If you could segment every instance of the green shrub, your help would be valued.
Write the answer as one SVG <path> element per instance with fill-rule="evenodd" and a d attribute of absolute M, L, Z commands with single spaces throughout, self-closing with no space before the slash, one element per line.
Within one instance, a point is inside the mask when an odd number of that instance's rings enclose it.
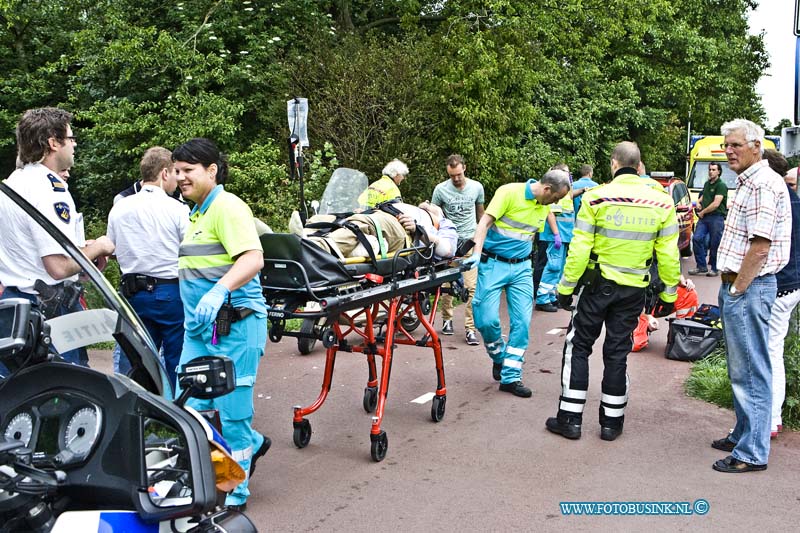
<path fill-rule="evenodd" d="M 693 364 L 691 373 L 685 384 L 686 391 L 688 395 L 723 407 L 732 408 L 733 404 L 732 390 L 727 373 L 727 367 L 724 344 L 721 344 L 710 356 Z M 784 358 L 786 373 L 786 396 L 782 412 L 783 426 L 796 430 L 800 429 L 800 335 L 796 328 L 790 328 L 790 333 L 786 339 L 784 349 Z"/>
<path fill-rule="evenodd" d="M 782 413 L 783 425 L 793 429 L 800 429 L 800 334 L 794 333 L 788 336 L 785 343 L 784 360 L 786 372 L 786 398 L 784 404 Z"/>
<path fill-rule="evenodd" d="M 731 408 L 733 404 L 733 397 L 730 382 L 728 378 L 724 344 L 722 344 L 709 356 L 693 364 L 691 373 L 685 384 L 687 395 L 725 407 Z"/>

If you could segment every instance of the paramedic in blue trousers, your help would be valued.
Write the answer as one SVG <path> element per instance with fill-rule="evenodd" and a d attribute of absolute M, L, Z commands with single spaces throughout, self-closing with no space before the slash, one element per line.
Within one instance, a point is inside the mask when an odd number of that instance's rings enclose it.
<path fill-rule="evenodd" d="M 645 302 L 645 291 L 650 282 L 649 270 L 655 251 L 660 279 L 665 285 L 653 314 L 660 318 L 673 312 L 680 275 L 680 263 L 677 245 L 678 227 L 673 201 L 662 187 L 655 188 L 639 177 L 640 151 L 634 142 L 622 142 L 615 147 L 611 156 L 612 181 L 584 193 L 562 279 L 557 287 L 559 306 L 572 310 L 573 292 L 577 292 L 577 300 L 567 333 L 563 352 L 561 378 L 562 386 L 557 416 L 546 420 L 546 429 L 569 439 L 579 439 L 589 380 L 589 355 L 604 325 L 606 332 L 603 348 L 604 369 L 599 414 L 602 440 L 613 441 L 622 433 L 628 396 L 627 356 L 632 348 L 632 336 Z"/>
<path fill-rule="evenodd" d="M 561 170 L 550 170 L 538 181 L 531 179 L 524 183 L 511 183 L 499 187 L 478 225 L 475 233 L 473 253 L 464 263 L 478 266 L 478 280 L 472 303 L 475 323 L 482 336 L 486 350 L 492 361 L 492 377 L 501 383 L 498 389 L 525 398 L 532 396 L 531 390 L 521 382 L 524 354 L 528 344 L 528 333 L 533 307 L 533 284 L 530 259 L 533 237 L 544 225 L 551 204 L 566 196 L 570 191 L 569 175 Z M 500 295 L 505 289 L 510 323 L 508 342 L 503 340 L 499 315 Z"/>
<path fill-rule="evenodd" d="M 182 195 L 195 203 L 179 253 L 179 286 L 185 314 L 185 337 L 179 367 L 195 358 L 206 355 L 226 355 L 234 361 L 237 388 L 229 394 L 210 400 L 190 399 L 187 404 L 197 409 L 218 409 L 221 419 L 223 436 L 231 447 L 233 456 L 249 476 L 226 497 L 226 505 L 243 511 L 249 494 L 248 483 L 254 471 L 256 460 L 265 454 L 272 441 L 252 428 L 253 407 L 253 389 L 260 359 L 263 354 L 267 336 L 266 305 L 258 278 L 263 265 L 263 253 L 250 209 L 241 199 L 223 189 L 227 174 L 227 162 L 214 143 L 207 139 L 195 138 L 176 148 L 172 155 Z M 218 315 L 225 305 L 224 315 L 232 316 L 227 336 Z"/>
<path fill-rule="evenodd" d="M 549 224 L 544 225 L 544 230 L 539 236 L 539 244 L 546 247 L 546 255 L 547 259 L 536 291 L 535 310 L 549 312 L 558 312 L 556 292 L 556 286 L 562 275 L 565 262 L 574 227 L 574 206 L 571 186 L 570 193 L 556 203 L 551 204 L 550 211 L 553 216 L 555 229 Z M 569 173 L 569 168 L 563 163 L 552 167 Z"/>

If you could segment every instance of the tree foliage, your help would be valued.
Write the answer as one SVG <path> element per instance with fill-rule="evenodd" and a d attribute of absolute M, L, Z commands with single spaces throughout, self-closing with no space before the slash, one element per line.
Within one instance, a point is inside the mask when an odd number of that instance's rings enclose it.
<path fill-rule="evenodd" d="M 155 144 L 172 147 L 194 136 L 212 137 L 231 158 L 231 189 L 243 196 L 258 215 L 280 230 L 297 198 L 297 185 L 288 181 L 286 159 L 286 101 L 295 95 L 309 97 L 308 198 L 318 197 L 334 165 L 355 166 L 374 178 L 388 160 L 398 156 L 409 164 L 412 173 L 402 192 L 413 201 L 425 198 L 444 177 L 443 158 L 455 151 L 467 157 L 469 175 L 482 181 L 490 193 L 504 182 L 536 177 L 557 161 L 594 164 L 606 176 L 609 150 L 618 140 L 637 140 L 649 169 L 682 170 L 688 119 L 697 133 L 714 133 L 724 121 L 738 116 L 763 121 L 763 110 L 753 87 L 769 62 L 761 36 L 747 35 L 746 14 L 753 0 L 482 0 L 380 0 L 299 0 L 289 3 L 259 0 L 188 0 L 166 3 L 153 0 L 73 0 L 61 3 L 38 0 L 0 0 L 0 128 L 0 168 L 6 175 L 14 165 L 13 127 L 22 111 L 33 106 L 60 105 L 74 112 L 79 142 L 72 190 L 89 218 L 104 220 L 114 194 L 137 178 L 138 161 L 145 148 Z"/>

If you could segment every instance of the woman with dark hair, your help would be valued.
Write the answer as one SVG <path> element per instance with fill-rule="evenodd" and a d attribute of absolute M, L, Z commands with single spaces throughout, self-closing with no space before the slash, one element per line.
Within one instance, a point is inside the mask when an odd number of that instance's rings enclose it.
<path fill-rule="evenodd" d="M 234 392 L 212 400 L 189 399 L 188 404 L 197 409 L 218 409 L 221 418 L 223 435 L 231 447 L 233 456 L 249 475 L 226 499 L 226 505 L 243 510 L 249 495 L 248 482 L 255 468 L 255 461 L 265 454 L 271 443 L 270 439 L 256 432 L 251 426 L 253 414 L 253 388 L 260 358 L 263 354 L 267 336 L 266 307 L 258 276 L 263 264 L 263 252 L 255 227 L 251 210 L 241 199 L 223 189 L 228 170 L 226 160 L 212 140 L 195 138 L 176 148 L 172 157 L 183 197 L 194 202 L 188 229 L 180 246 L 179 269 L 180 290 L 185 312 L 185 334 L 180 366 L 202 355 L 226 355 L 234 361 L 237 387 Z M 232 317 L 227 332 L 224 316 Z M 218 318 L 221 308 L 226 312 Z"/>

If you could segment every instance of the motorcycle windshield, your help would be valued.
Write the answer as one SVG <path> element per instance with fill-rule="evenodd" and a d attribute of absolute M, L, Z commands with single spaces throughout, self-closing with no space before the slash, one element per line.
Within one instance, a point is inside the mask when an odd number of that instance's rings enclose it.
<path fill-rule="evenodd" d="M 63 255 L 72 258 L 82 269 L 77 275 L 69 278 L 70 291 L 59 294 L 65 299 L 76 303 L 71 308 L 74 312 L 48 319 L 46 323 L 50 326 L 51 352 L 59 354 L 70 353 L 72 358 L 79 353 L 78 360 L 88 356 L 88 365 L 93 369 L 108 373 L 114 373 L 113 351 L 116 345 L 120 346 L 130 362 L 131 369 L 127 375 L 151 392 L 173 399 L 173 390 L 154 343 L 139 317 L 124 297 L 119 294 L 111 283 L 65 234 L 22 197 L 4 183 L 0 183 L 0 212 L 7 213 L 13 212 L 16 219 L 27 218 L 53 238 L 63 250 Z M 13 364 L 4 365 L 0 366 L 0 375 L 3 380 L 13 376 Z M 6 289 L 3 297 L 21 297 L 12 289 Z"/>
<path fill-rule="evenodd" d="M 368 188 L 368 178 L 362 171 L 346 168 L 337 168 L 333 173 L 325 189 L 320 203 L 319 214 L 351 213 L 366 206 L 359 204 L 359 196 Z"/>

